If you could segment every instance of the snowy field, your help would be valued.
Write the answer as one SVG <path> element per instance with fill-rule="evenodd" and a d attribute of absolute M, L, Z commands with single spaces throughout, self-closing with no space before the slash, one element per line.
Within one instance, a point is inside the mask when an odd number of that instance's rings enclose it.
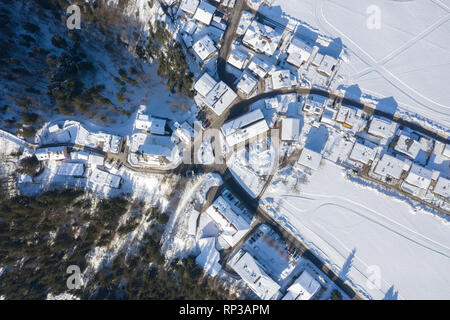
<path fill-rule="evenodd" d="M 450 299 L 450 276 L 448 272 L 450 268 L 450 225 L 448 220 L 416 210 L 403 201 L 388 197 L 378 192 L 347 180 L 342 169 L 331 162 L 323 161 L 321 168 L 310 176 L 307 183 L 302 185 L 295 191 L 287 186 L 285 175 L 276 175 L 271 185 L 267 190 L 262 201 L 273 216 L 301 239 L 324 260 L 330 264 L 341 277 L 351 282 L 363 295 L 377 299 Z M 379 282 L 375 280 L 378 270 L 381 277 Z M 295 173 L 283 172 L 289 177 Z"/>
<path fill-rule="evenodd" d="M 258 9 L 269 17 L 286 25 L 289 20 L 299 22 L 297 33 L 305 39 L 323 44 L 322 50 L 327 50 L 326 37 L 331 44 L 332 50 L 328 54 L 340 54 L 343 59 L 348 60 L 342 65 L 345 76 L 344 85 L 356 84 L 347 94 L 356 98 L 364 98 L 368 101 L 373 101 L 377 108 L 421 121 L 438 123 L 441 129 L 449 133 L 450 123 L 450 92 L 447 87 L 450 77 L 450 0 L 409 0 L 402 1 L 370 0 L 273 0 L 271 9 L 263 6 Z M 379 25 L 369 23 L 367 17 L 379 16 Z"/>

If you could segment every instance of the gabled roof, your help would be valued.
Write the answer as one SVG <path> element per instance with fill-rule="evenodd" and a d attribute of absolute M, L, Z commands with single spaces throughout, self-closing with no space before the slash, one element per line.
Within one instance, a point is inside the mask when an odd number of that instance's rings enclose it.
<path fill-rule="evenodd" d="M 282 121 L 282 125 L 281 140 L 286 141 L 295 141 L 299 139 L 300 131 L 300 119 L 296 118 L 284 118 Z"/>
<path fill-rule="evenodd" d="M 216 52 L 217 50 L 213 41 L 208 35 L 206 35 L 200 39 L 196 42 L 194 43 L 193 48 L 195 52 L 202 61 L 206 60 L 208 58 Z"/>
<path fill-rule="evenodd" d="M 368 133 L 378 137 L 384 138 L 388 138 L 392 136 L 394 134 L 395 128 L 395 123 L 389 120 L 376 117 L 374 117 L 371 122 L 369 128 Z"/>
<path fill-rule="evenodd" d="M 319 168 L 322 157 L 322 155 L 321 154 L 309 149 L 305 148 L 303 148 L 301 155 L 298 161 L 298 163 L 311 169 L 316 170 Z"/>
<path fill-rule="evenodd" d="M 288 292 L 283 298 L 283 300 L 308 300 L 312 298 L 316 294 L 320 288 L 320 284 L 317 280 L 312 277 L 310 273 L 305 270 L 295 282 L 288 288 Z"/>
<path fill-rule="evenodd" d="M 421 148 L 421 146 L 419 142 L 405 135 L 401 134 L 394 149 L 399 152 L 408 156 L 413 159 L 415 159 L 419 153 Z"/>
<path fill-rule="evenodd" d="M 237 98 L 237 94 L 227 85 L 223 81 L 219 81 L 213 88 L 205 97 L 204 102 L 207 106 L 213 110 L 217 115 L 221 115 L 233 102 Z"/>
<path fill-rule="evenodd" d="M 367 164 L 374 159 L 376 154 L 376 150 L 369 147 L 360 143 L 356 142 L 353 147 L 352 151 L 349 157 L 353 160 L 366 164 Z"/>
<path fill-rule="evenodd" d="M 398 179 L 400 178 L 403 171 L 404 170 L 405 162 L 399 159 L 394 157 L 387 154 L 384 154 L 380 161 L 378 161 L 374 171 L 375 173 L 380 175 L 384 177 L 389 176 L 393 178 Z"/>
<path fill-rule="evenodd" d="M 281 40 L 281 32 L 270 27 L 262 24 L 256 21 L 253 21 L 248 28 L 245 34 L 243 39 L 243 43 L 255 50 L 259 52 L 263 53 L 269 56 L 272 56 L 276 50 Z"/>
<path fill-rule="evenodd" d="M 410 171 L 408 175 L 405 180 L 408 183 L 415 186 L 427 190 L 430 184 L 431 184 L 432 172 L 432 171 L 416 164 L 412 164 Z"/>
<path fill-rule="evenodd" d="M 213 15 L 216 10 L 216 7 L 212 5 L 205 1 L 202 1 L 195 12 L 195 13 L 193 18 L 202 23 L 206 25 L 209 25 L 212 19 Z"/>
<path fill-rule="evenodd" d="M 443 177 L 439 177 L 433 191 L 437 194 L 447 199 L 448 200 L 450 200 L 450 180 Z"/>
<path fill-rule="evenodd" d="M 262 109 L 256 109 L 239 117 L 235 119 L 229 121 L 223 124 L 221 128 L 222 133 L 226 136 L 233 134 L 236 131 L 241 128 L 243 128 L 262 119 L 264 119 L 264 116 L 261 110 Z"/>
<path fill-rule="evenodd" d="M 182 1 L 180 5 L 180 9 L 192 16 L 195 12 L 199 4 L 199 0 L 182 0 Z"/>
<path fill-rule="evenodd" d="M 201 95 L 205 97 L 214 87 L 217 83 L 206 71 L 197 81 L 194 86 L 194 89 Z"/>

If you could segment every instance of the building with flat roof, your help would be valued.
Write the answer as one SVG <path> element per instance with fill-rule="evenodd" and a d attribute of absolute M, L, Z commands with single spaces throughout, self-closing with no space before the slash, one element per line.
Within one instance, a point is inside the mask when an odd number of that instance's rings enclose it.
<path fill-rule="evenodd" d="M 248 28 L 244 36 L 243 41 L 244 44 L 252 49 L 257 52 L 272 56 L 276 50 L 281 40 L 282 33 L 277 30 L 256 21 L 253 21 Z"/>
<path fill-rule="evenodd" d="M 204 100 L 204 104 L 211 109 L 219 116 L 234 102 L 238 95 L 224 82 L 220 81 L 209 91 Z"/>
<path fill-rule="evenodd" d="M 327 76 L 327 77 L 331 76 L 337 63 L 337 59 L 329 55 L 324 55 L 322 60 L 317 68 L 317 71 Z"/>
<path fill-rule="evenodd" d="M 357 114 L 357 110 L 354 108 L 343 105 L 342 104 L 336 116 L 335 121 L 342 124 L 343 126 L 348 128 L 352 128 L 358 120 Z"/>
<path fill-rule="evenodd" d="M 228 263 L 228 264 L 246 283 L 255 294 L 262 300 L 272 300 L 278 298 L 280 287 L 274 280 L 269 277 L 262 266 L 247 252 L 241 249 Z"/>
<path fill-rule="evenodd" d="M 314 170 L 317 170 L 319 167 L 322 159 L 322 155 L 319 153 L 309 149 L 305 148 L 303 148 L 302 152 L 298 161 L 299 164 Z"/>
<path fill-rule="evenodd" d="M 272 86 L 274 90 L 291 88 L 291 87 L 296 83 L 292 81 L 291 74 L 289 70 L 278 70 L 274 72 L 273 71 L 271 78 L 272 82 Z"/>
<path fill-rule="evenodd" d="M 320 95 L 313 94 L 309 94 L 306 98 L 304 103 L 303 110 L 304 111 L 314 115 L 320 116 L 328 100 L 328 98 Z"/>
<path fill-rule="evenodd" d="M 285 295 L 281 300 L 310 300 L 319 290 L 321 286 L 319 282 L 315 279 L 313 277 L 308 271 L 304 270 L 298 278 L 288 289 Z"/>

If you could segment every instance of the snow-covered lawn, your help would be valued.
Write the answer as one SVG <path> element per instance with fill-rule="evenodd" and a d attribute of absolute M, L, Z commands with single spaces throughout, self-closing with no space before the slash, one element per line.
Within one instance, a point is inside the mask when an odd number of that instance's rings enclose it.
<path fill-rule="evenodd" d="M 388 298 L 427 299 L 449 299 L 450 276 L 448 272 L 450 268 L 450 222 L 444 218 L 412 208 L 409 204 L 347 180 L 344 171 L 337 165 L 324 159 L 321 168 L 310 176 L 306 184 L 300 184 L 296 192 L 283 183 L 284 177 L 279 175 L 275 176 L 272 184 L 267 190 L 262 201 L 274 217 L 300 238 L 325 261 L 329 263 L 341 277 L 348 280 L 363 294 L 376 299 Z M 377 288 L 376 275 L 379 270 L 381 279 Z"/>
<path fill-rule="evenodd" d="M 450 126 L 450 93 L 447 87 L 450 75 L 450 44 L 448 40 L 450 7 L 448 2 L 427 0 L 418 1 L 346 0 L 273 0 L 271 9 L 262 5 L 259 11 L 286 25 L 290 19 L 299 22 L 298 34 L 307 40 L 320 43 L 327 50 L 326 40 L 331 43 L 335 54 L 340 52 L 346 61 L 343 65 L 347 85 L 357 84 L 352 93 L 358 99 L 363 91 L 363 98 L 377 98 L 373 101 L 377 108 L 415 118 L 421 121 L 438 123 L 448 133 Z M 367 26 L 379 11 L 379 28 Z"/>

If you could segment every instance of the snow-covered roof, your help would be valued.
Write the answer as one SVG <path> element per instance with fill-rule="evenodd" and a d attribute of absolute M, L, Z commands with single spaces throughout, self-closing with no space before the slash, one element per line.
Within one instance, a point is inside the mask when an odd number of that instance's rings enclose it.
<path fill-rule="evenodd" d="M 231 135 L 239 129 L 243 128 L 264 118 L 262 111 L 258 108 L 237 118 L 227 122 L 223 124 L 221 128 L 222 132 L 225 136 Z"/>
<path fill-rule="evenodd" d="M 250 229 L 249 223 L 240 215 L 233 210 L 229 202 L 228 202 L 220 195 L 213 203 L 206 211 L 206 212 L 214 221 L 218 227 L 221 231 L 220 236 L 232 247 L 240 241 Z"/>
<path fill-rule="evenodd" d="M 121 180 L 121 177 L 99 169 L 98 168 L 94 168 L 90 176 L 90 181 L 96 184 L 101 185 L 105 185 L 114 188 L 119 188 Z"/>
<path fill-rule="evenodd" d="M 194 136 L 195 134 L 194 130 L 190 124 L 188 124 L 185 120 L 174 132 L 174 134 L 184 141 L 184 142 L 189 143 Z"/>
<path fill-rule="evenodd" d="M 347 126 L 352 128 L 355 124 L 357 120 L 357 110 L 353 108 L 343 105 L 342 105 L 339 110 L 336 116 L 336 121 L 342 123 Z"/>
<path fill-rule="evenodd" d="M 327 75 L 328 76 L 330 76 L 333 70 L 333 69 L 337 62 L 337 60 L 333 57 L 329 55 L 325 55 L 322 60 L 320 64 L 317 68 L 318 71 L 323 73 Z"/>
<path fill-rule="evenodd" d="M 439 177 L 433 191 L 437 194 L 447 199 L 448 200 L 450 200 L 450 180 L 443 177 Z"/>
<path fill-rule="evenodd" d="M 193 17 L 193 18 L 202 23 L 206 25 L 209 25 L 212 19 L 213 15 L 216 10 L 216 7 L 212 5 L 205 1 L 202 1 L 197 8 Z"/>
<path fill-rule="evenodd" d="M 411 158 L 415 159 L 419 153 L 421 148 L 421 146 L 419 142 L 405 135 L 401 134 L 394 149 L 399 152 L 406 155 Z"/>
<path fill-rule="evenodd" d="M 149 115 L 143 114 L 140 112 L 138 112 L 135 122 L 135 128 L 141 130 L 148 131 L 152 123 L 150 118 Z"/>
<path fill-rule="evenodd" d="M 230 261 L 230 265 L 236 272 L 247 284 L 257 296 L 263 300 L 268 300 L 277 298 L 279 292 L 280 286 L 273 280 L 268 276 L 259 263 L 247 252 L 242 255 L 242 250 L 237 253 L 235 257 Z M 235 259 L 239 259 L 236 262 Z"/>
<path fill-rule="evenodd" d="M 248 52 L 246 52 L 238 48 L 234 48 L 231 53 L 227 61 L 230 64 L 240 70 L 242 69 L 249 56 Z"/>
<path fill-rule="evenodd" d="M 320 288 L 320 284 L 317 280 L 313 278 L 311 274 L 305 270 L 295 282 L 287 289 L 288 291 L 282 300 L 309 300 L 317 293 Z"/>
<path fill-rule="evenodd" d="M 207 106 L 213 110 L 216 114 L 220 116 L 234 101 L 237 97 L 237 94 L 226 84 L 222 81 L 219 81 L 213 88 L 205 97 L 204 102 Z"/>
<path fill-rule="evenodd" d="M 182 31 L 188 35 L 192 35 L 196 30 L 197 28 L 197 24 L 193 21 L 192 20 L 184 24 Z"/>
<path fill-rule="evenodd" d="M 193 48 L 198 57 L 203 61 L 207 60 L 210 56 L 214 55 L 217 51 L 217 50 L 213 41 L 208 35 L 206 35 L 200 39 L 196 42 L 194 43 Z"/>
<path fill-rule="evenodd" d="M 172 152 L 174 145 L 172 141 L 170 136 L 166 136 L 154 135 L 149 134 L 145 135 L 145 139 L 144 143 L 139 146 L 139 151 L 147 155 L 156 156 L 160 156 L 165 157 L 168 159 L 172 159 Z"/>
<path fill-rule="evenodd" d="M 360 143 L 356 142 L 353 147 L 352 151 L 349 157 L 351 159 L 362 163 L 367 164 L 375 158 L 376 154 L 376 150 Z"/>
<path fill-rule="evenodd" d="M 184 11 L 186 13 L 191 16 L 196 12 L 197 8 L 199 5 L 199 0 L 182 0 L 180 5 L 180 9 Z"/>
<path fill-rule="evenodd" d="M 282 120 L 281 135 L 281 140 L 286 141 L 295 141 L 299 139 L 300 131 L 300 119 L 296 118 L 285 118 Z"/>
<path fill-rule="evenodd" d="M 121 138 L 120 136 L 112 135 L 107 134 L 106 136 L 105 134 L 105 139 L 103 147 L 103 150 L 104 152 L 119 153 L 119 149 L 121 142 Z"/>
<path fill-rule="evenodd" d="M 70 158 L 73 160 L 81 160 L 88 161 L 89 155 L 89 153 L 84 151 L 72 151 L 70 154 Z"/>
<path fill-rule="evenodd" d="M 258 52 L 264 53 L 269 56 L 272 56 L 276 50 L 281 39 L 281 32 L 270 27 L 262 24 L 256 21 L 253 21 L 248 28 L 245 34 L 243 39 L 243 43 Z"/>
<path fill-rule="evenodd" d="M 377 164 L 374 171 L 375 173 L 380 175 L 384 177 L 389 176 L 393 178 L 398 179 L 400 178 L 405 166 L 405 162 L 399 159 L 387 154 L 384 154 L 380 161 Z"/>
<path fill-rule="evenodd" d="M 218 82 L 214 80 L 212 76 L 210 76 L 206 71 L 197 81 L 194 86 L 194 89 L 201 95 L 205 97 L 212 89 L 217 83 Z"/>
<path fill-rule="evenodd" d="M 446 148 L 443 148 L 442 154 L 448 158 L 450 158 L 450 144 L 446 144 L 445 147 Z"/>
<path fill-rule="evenodd" d="M 152 117 L 151 120 L 151 125 L 149 130 L 152 134 L 163 135 L 165 134 L 165 130 L 166 120 Z"/>
<path fill-rule="evenodd" d="M 60 130 L 60 128 L 58 124 L 56 124 L 51 126 L 50 126 L 48 130 L 49 130 L 50 133 L 54 133 Z"/>
<path fill-rule="evenodd" d="M 241 35 L 242 35 L 246 32 L 252 21 L 253 17 L 253 13 L 252 13 L 248 11 L 243 11 L 237 28 L 236 30 L 236 34 L 240 36 Z"/>
<path fill-rule="evenodd" d="M 312 50 L 307 44 L 298 38 L 294 37 L 296 38 L 293 38 L 287 50 L 288 55 L 287 62 L 297 67 L 299 67 L 305 62 L 308 60 L 311 54 Z"/>
<path fill-rule="evenodd" d="M 303 110 L 310 113 L 314 114 L 319 115 L 321 114 L 323 109 L 327 102 L 328 98 L 324 96 L 314 94 L 310 94 L 306 97 L 305 102 L 305 104 Z"/>
<path fill-rule="evenodd" d="M 321 160 L 322 160 L 322 156 L 321 154 L 309 149 L 305 148 L 303 148 L 302 152 L 298 161 L 298 163 L 311 169 L 316 170 L 319 168 Z"/>
<path fill-rule="evenodd" d="M 376 117 L 374 117 L 371 122 L 369 128 L 368 133 L 381 138 L 388 138 L 392 136 L 394 134 L 395 130 L 395 123 L 389 120 Z"/>
<path fill-rule="evenodd" d="M 244 71 L 241 77 L 241 78 L 237 84 L 237 89 L 243 93 L 247 96 L 251 95 L 254 91 L 258 83 L 258 80 L 252 76 L 249 72 L 245 71 Z"/>
<path fill-rule="evenodd" d="M 431 183 L 431 179 L 433 174 L 432 171 L 424 167 L 420 166 L 416 164 L 412 164 L 410 171 L 408 175 L 405 180 L 408 183 L 412 185 L 426 190 L 429 186 Z"/>
<path fill-rule="evenodd" d="M 54 147 L 40 148 L 35 151 L 35 155 L 37 159 L 41 161 L 46 160 L 62 160 L 67 158 L 68 156 L 66 147 L 60 146 L 62 147 Z"/>
<path fill-rule="evenodd" d="M 289 70 L 279 70 L 272 73 L 272 85 L 274 90 L 276 90 L 284 88 L 289 88 L 292 86 L 291 75 Z"/>
<path fill-rule="evenodd" d="M 199 216 L 199 212 L 195 210 L 191 210 L 189 214 L 188 225 L 188 234 L 192 236 L 194 236 L 196 235 L 197 225 L 197 221 Z"/>
<path fill-rule="evenodd" d="M 68 162 L 63 162 L 58 169 L 57 174 L 57 175 L 68 176 L 82 176 L 84 172 L 84 164 L 82 163 Z"/>
<path fill-rule="evenodd" d="M 88 162 L 90 166 L 91 164 L 91 167 L 101 166 L 105 165 L 104 164 L 105 157 L 104 156 L 91 153 L 90 155 L 89 153 Z"/>
<path fill-rule="evenodd" d="M 196 262 L 201 265 L 208 274 L 212 276 L 216 276 L 221 269 L 221 265 L 219 263 L 220 255 L 216 248 L 215 244 L 216 240 L 213 236 L 208 238 L 204 238 L 200 239 L 198 243 L 201 253 L 196 258 Z"/>
<path fill-rule="evenodd" d="M 267 63 L 261 59 L 257 57 L 254 57 L 250 63 L 249 62 L 248 69 L 251 70 L 256 75 L 261 78 L 264 78 L 270 70 L 271 68 L 271 66 Z"/>
<path fill-rule="evenodd" d="M 277 98 L 278 97 L 272 97 L 264 100 L 266 110 L 267 109 L 277 109 L 279 106 L 279 102 Z"/>

